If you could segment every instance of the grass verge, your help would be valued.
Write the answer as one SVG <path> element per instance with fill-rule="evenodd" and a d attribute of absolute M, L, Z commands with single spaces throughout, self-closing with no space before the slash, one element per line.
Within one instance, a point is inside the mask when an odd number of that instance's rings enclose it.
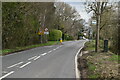
<path fill-rule="evenodd" d="M 6 55 L 12 53 L 21 51 L 33 48 L 44 46 L 48 46 L 52 45 L 59 44 L 59 41 L 49 41 L 46 43 L 39 44 L 33 45 L 31 45 L 23 47 L 17 47 L 13 49 L 3 49 L 1 52 L 0 50 L 1 54 L 2 55 Z"/>
<path fill-rule="evenodd" d="M 83 65 L 78 65 L 83 68 L 80 70 L 84 73 L 81 73 L 83 79 L 84 78 L 95 78 L 99 79 L 97 78 L 102 79 L 113 79 L 117 80 L 115 79 L 120 79 L 118 71 L 119 66 L 118 61 L 120 61 L 119 56 L 111 52 L 101 52 L 103 51 L 97 52 L 99 53 L 94 52 L 95 48 L 95 41 L 90 41 L 86 43 L 85 46 L 85 47 L 82 52 L 83 52 L 83 56 L 81 57 L 80 58 L 79 63 Z M 103 47 L 103 45 L 99 45 L 102 47 Z M 103 43 L 101 40 L 100 43 Z M 104 49 L 99 49 L 102 50 Z M 87 51 L 88 53 L 85 52 Z M 86 71 L 85 73 L 83 72 Z M 84 62 L 85 61 L 87 62 Z"/>

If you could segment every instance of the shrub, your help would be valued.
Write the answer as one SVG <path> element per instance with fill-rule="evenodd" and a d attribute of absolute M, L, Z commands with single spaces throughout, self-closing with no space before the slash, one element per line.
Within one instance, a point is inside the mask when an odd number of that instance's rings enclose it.
<path fill-rule="evenodd" d="M 71 36 L 67 34 L 64 35 L 65 37 L 64 36 L 65 40 L 71 40 L 75 39 Z"/>
<path fill-rule="evenodd" d="M 50 31 L 49 38 L 50 41 L 55 41 L 59 40 L 62 36 L 62 32 L 59 30 L 54 29 Z"/>

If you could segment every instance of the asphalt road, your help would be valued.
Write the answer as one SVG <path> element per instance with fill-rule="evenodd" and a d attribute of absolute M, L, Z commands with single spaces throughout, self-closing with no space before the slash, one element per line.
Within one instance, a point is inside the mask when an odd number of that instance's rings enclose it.
<path fill-rule="evenodd" d="M 64 42 L 63 45 L 56 45 L 40 47 L 24 51 L 15 53 L 13 54 L 7 55 L 2 57 L 2 74 L 3 74 L 1 78 L 75 78 L 75 56 L 78 51 L 83 45 L 85 41 L 86 40 L 82 40 L 78 41 L 72 41 Z"/>

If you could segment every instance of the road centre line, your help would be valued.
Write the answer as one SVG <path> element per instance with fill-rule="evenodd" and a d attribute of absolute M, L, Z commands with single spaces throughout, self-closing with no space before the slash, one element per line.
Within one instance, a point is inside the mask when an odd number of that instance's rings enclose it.
<path fill-rule="evenodd" d="M 63 45 L 59 46 L 62 47 L 62 46 Z"/>
<path fill-rule="evenodd" d="M 58 49 L 59 49 L 59 47 L 55 48 Z"/>
<path fill-rule="evenodd" d="M 40 54 L 43 56 L 47 54 L 48 53 L 42 53 L 44 54 Z"/>
<path fill-rule="evenodd" d="M 39 56 L 34 59 L 35 60 L 36 60 L 40 58 L 42 56 Z"/>
<path fill-rule="evenodd" d="M 52 49 L 55 50 L 57 49 Z"/>
<path fill-rule="evenodd" d="M 52 50 L 48 52 L 49 53 L 53 52 L 52 51 Z"/>
<path fill-rule="evenodd" d="M 32 62 L 27 62 L 27 63 L 19 67 L 20 68 L 22 68 L 26 66 Z"/>
<path fill-rule="evenodd" d="M 0 76 L 0 80 L 1 80 L 6 77 L 14 73 L 14 71 L 12 71 L 7 74 L 1 77 Z"/>
<path fill-rule="evenodd" d="M 6 68 L 11 68 L 18 65 L 23 63 L 24 62 L 21 62 L 17 63 Z"/>
<path fill-rule="evenodd" d="M 37 57 L 38 56 L 35 56 L 30 58 L 27 60 L 31 60 Z"/>

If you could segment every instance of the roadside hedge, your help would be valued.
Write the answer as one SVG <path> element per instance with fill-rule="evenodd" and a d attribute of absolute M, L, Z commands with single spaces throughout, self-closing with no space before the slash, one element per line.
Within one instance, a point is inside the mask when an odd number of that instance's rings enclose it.
<path fill-rule="evenodd" d="M 54 29 L 50 31 L 49 38 L 50 41 L 55 41 L 59 40 L 62 36 L 62 32 L 59 30 Z"/>
<path fill-rule="evenodd" d="M 71 36 L 67 34 L 64 35 L 65 37 L 64 36 L 65 40 L 73 40 L 74 39 L 73 36 Z"/>

